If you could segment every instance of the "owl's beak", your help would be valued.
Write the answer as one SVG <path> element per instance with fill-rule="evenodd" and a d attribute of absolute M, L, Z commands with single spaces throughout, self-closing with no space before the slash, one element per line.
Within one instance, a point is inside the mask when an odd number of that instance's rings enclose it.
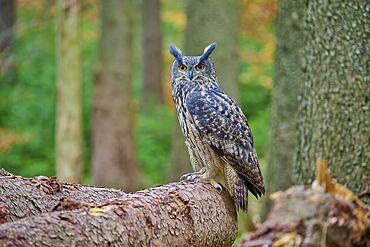
<path fill-rule="evenodd" d="M 188 80 L 192 80 L 193 76 L 193 71 L 194 70 L 190 69 L 186 72 L 186 76 L 190 79 Z"/>

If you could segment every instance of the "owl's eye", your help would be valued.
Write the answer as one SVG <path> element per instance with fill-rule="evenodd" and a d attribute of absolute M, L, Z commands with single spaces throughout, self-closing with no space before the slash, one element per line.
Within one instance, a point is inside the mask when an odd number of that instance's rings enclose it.
<path fill-rule="evenodd" d="M 184 71 L 188 68 L 183 64 L 180 64 L 178 68 L 180 72 L 181 71 Z"/>
<path fill-rule="evenodd" d="M 197 66 L 195 67 L 197 71 L 205 70 L 204 69 L 204 64 L 197 64 L 199 65 L 195 65 Z"/>

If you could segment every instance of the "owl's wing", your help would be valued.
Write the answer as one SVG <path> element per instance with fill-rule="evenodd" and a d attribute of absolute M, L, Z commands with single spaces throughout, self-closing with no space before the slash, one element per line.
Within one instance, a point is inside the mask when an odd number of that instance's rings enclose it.
<path fill-rule="evenodd" d="M 189 94 L 186 100 L 186 106 L 190 116 L 193 128 L 200 133 L 204 141 L 225 161 L 232 166 L 239 175 L 244 179 L 248 186 L 248 188 L 257 198 L 265 192 L 263 180 L 256 154 L 253 148 L 253 138 L 246 118 L 239 107 L 234 100 L 233 100 L 220 90 L 215 89 L 204 91 L 196 91 Z"/>

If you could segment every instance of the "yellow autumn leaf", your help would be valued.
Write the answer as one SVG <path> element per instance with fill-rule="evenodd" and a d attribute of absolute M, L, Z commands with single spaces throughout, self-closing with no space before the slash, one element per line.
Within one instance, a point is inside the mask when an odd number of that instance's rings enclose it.
<path fill-rule="evenodd" d="M 323 160 L 317 160 L 316 165 L 316 180 L 321 187 L 327 192 L 334 195 L 339 196 L 349 201 L 353 200 L 354 201 L 360 206 L 364 208 L 367 208 L 366 204 L 361 201 L 355 194 L 344 186 L 334 181 L 329 174 L 327 162 Z"/>

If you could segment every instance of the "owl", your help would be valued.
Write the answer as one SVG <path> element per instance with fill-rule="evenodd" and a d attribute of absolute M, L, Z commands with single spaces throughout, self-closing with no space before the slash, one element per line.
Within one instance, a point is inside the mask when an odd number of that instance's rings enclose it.
<path fill-rule="evenodd" d="M 256 153 L 253 147 L 253 137 L 246 118 L 238 104 L 221 89 L 218 83 L 215 67 L 210 56 L 216 47 L 214 42 L 204 49 L 204 53 L 199 56 L 184 56 L 179 49 L 174 46 L 170 46 L 170 52 L 175 58 L 171 70 L 172 96 L 177 110 L 179 123 L 183 133 L 189 154 L 193 172 L 183 175 L 180 180 L 209 183 L 219 190 L 225 187 L 233 199 L 238 210 L 247 211 L 248 207 L 248 190 L 257 198 L 266 192 Z"/>

